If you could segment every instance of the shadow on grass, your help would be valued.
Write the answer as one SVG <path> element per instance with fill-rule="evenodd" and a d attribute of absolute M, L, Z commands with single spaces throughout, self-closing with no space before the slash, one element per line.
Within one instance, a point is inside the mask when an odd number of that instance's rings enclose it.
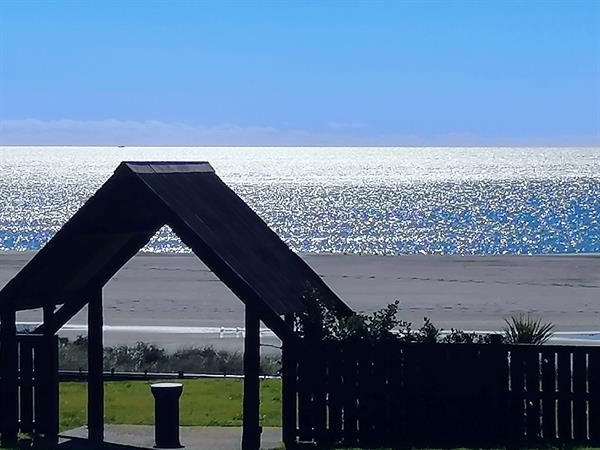
<path fill-rule="evenodd" d="M 86 438 L 79 438 L 69 437 L 69 440 L 52 447 L 52 449 L 61 450 L 86 450 L 90 449 L 107 450 L 134 450 L 147 449 L 147 447 L 140 447 L 131 445 L 105 442 L 101 444 L 95 443 L 90 443 Z"/>
<path fill-rule="evenodd" d="M 60 437 L 67 440 L 58 444 L 49 444 L 45 443 L 32 444 L 32 441 L 28 440 L 19 441 L 19 445 L 15 447 L 0 447 L 0 450 L 22 450 L 26 449 L 35 450 L 117 450 L 148 450 L 148 447 L 106 442 L 100 444 L 96 443 L 91 443 L 88 439 L 68 436 L 62 436 Z M 284 446 L 267 449 L 265 450 L 285 450 Z M 182 449 L 186 449 L 183 445 Z"/>
<path fill-rule="evenodd" d="M 0 447 L 0 450 L 22 450 L 26 449 L 35 450 L 88 450 L 92 449 L 103 450 L 147 450 L 147 447 L 140 447 L 131 445 L 105 442 L 101 444 L 89 442 L 86 438 L 78 438 L 69 436 L 66 441 L 57 444 L 39 443 L 33 443 L 28 439 L 20 440 L 16 447 Z"/>

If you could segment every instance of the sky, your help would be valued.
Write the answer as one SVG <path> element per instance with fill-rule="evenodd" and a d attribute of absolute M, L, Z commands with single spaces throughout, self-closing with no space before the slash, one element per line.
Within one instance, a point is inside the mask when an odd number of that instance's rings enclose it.
<path fill-rule="evenodd" d="M 0 145 L 276 145 L 456 146 L 600 146 L 600 0 L 538 1 L 271 1 L 52 1 L 2 0 L 0 4 Z"/>

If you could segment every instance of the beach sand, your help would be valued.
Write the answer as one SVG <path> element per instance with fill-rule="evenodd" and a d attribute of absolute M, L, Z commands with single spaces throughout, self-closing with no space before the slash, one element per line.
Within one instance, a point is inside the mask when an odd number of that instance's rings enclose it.
<path fill-rule="evenodd" d="M 402 256 L 398 257 L 324 254 L 303 254 L 303 258 L 345 302 L 357 311 L 371 312 L 397 299 L 401 301 L 401 318 L 413 322 L 413 328 L 419 328 L 425 315 L 443 329 L 456 328 L 466 330 L 500 330 L 505 317 L 526 311 L 554 323 L 558 331 L 579 331 L 600 330 L 600 255 L 528 256 Z M 152 342 L 170 349 L 187 346 L 212 344 L 219 348 L 242 349 L 241 333 L 232 332 L 221 334 L 215 331 L 222 327 L 234 328 L 243 326 L 244 305 L 193 255 L 141 254 L 131 260 L 104 289 L 105 341 L 107 345 L 140 341 Z M 15 253 L 0 253 L 0 287 L 4 285 L 33 256 L 33 252 Z M 85 333 L 86 312 L 82 311 L 72 319 L 68 327 L 60 334 L 71 337 Z M 36 322 L 41 320 L 41 311 L 25 311 L 17 314 L 19 322 Z M 277 345 L 277 340 L 264 335 L 263 342 Z"/>

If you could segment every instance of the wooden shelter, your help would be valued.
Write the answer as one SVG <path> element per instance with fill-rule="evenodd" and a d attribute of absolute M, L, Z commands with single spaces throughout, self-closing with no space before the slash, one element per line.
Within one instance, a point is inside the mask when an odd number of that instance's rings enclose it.
<path fill-rule="evenodd" d="M 0 431 L 3 444 L 13 444 L 19 431 L 40 433 L 50 440 L 56 439 L 58 432 L 58 397 L 56 332 L 84 307 L 88 305 L 88 417 L 89 439 L 98 442 L 103 441 L 103 321 L 102 288 L 128 260 L 134 256 L 162 226 L 168 225 L 193 252 L 246 305 L 244 369 L 244 424 L 242 448 L 258 448 L 260 441 L 258 376 L 259 352 L 259 326 L 260 320 L 281 339 L 284 346 L 294 346 L 297 338 L 289 317 L 305 310 L 301 298 L 307 288 L 316 289 L 329 307 L 343 316 L 352 312 L 299 257 L 219 178 L 207 162 L 125 162 L 120 164 L 113 175 L 0 292 L 0 386 L 1 404 Z M 16 311 L 43 308 L 43 323 L 32 333 L 20 336 L 16 329 Z"/>

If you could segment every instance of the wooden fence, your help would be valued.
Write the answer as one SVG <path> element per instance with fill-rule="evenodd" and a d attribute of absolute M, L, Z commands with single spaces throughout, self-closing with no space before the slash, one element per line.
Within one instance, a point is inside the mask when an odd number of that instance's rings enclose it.
<path fill-rule="evenodd" d="M 600 347 L 546 346 L 487 344 L 409 344 L 391 341 L 373 344 L 366 342 L 335 342 L 305 343 L 300 351 L 283 350 L 283 429 L 285 445 L 291 447 L 305 443 L 321 446 L 343 446 L 384 447 L 413 445 L 444 447 L 465 445 L 478 447 L 553 444 L 591 445 L 600 443 Z"/>
<path fill-rule="evenodd" d="M 18 387 L 18 418 L 19 432 L 40 436 L 51 441 L 56 441 L 59 429 L 59 405 L 58 400 L 59 390 L 57 374 L 58 364 L 58 342 L 56 336 L 51 336 L 31 334 L 18 334 L 17 339 L 19 360 L 17 381 Z"/>

